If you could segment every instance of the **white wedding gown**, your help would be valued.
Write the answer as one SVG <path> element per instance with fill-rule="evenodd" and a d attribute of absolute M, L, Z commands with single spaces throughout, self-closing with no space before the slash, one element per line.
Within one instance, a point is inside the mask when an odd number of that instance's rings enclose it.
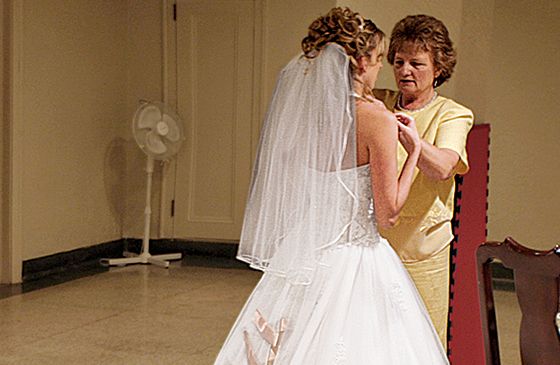
<path fill-rule="evenodd" d="M 216 365 L 328 365 L 332 364 L 357 365 L 428 365 L 449 364 L 446 355 L 440 343 L 421 298 L 402 263 L 387 241 L 380 236 L 376 228 L 373 211 L 370 169 L 367 165 L 358 167 L 359 191 L 359 213 L 352 223 L 349 236 L 340 239 L 335 246 L 324 250 L 321 255 L 320 263 L 308 285 L 297 284 L 288 279 L 269 273 L 265 273 L 249 298 L 225 342 L 216 360 Z"/>

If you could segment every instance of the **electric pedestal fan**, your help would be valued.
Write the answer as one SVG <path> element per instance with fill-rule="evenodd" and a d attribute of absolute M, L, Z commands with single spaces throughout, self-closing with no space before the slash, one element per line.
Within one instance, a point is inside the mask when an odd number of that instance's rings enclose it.
<path fill-rule="evenodd" d="M 142 101 L 133 118 L 132 129 L 135 141 L 147 156 L 147 163 L 146 170 L 147 178 L 146 205 L 144 213 L 144 231 L 141 254 L 137 254 L 125 251 L 122 258 L 101 259 L 101 264 L 122 266 L 135 263 L 154 264 L 162 267 L 169 268 L 169 260 L 177 260 L 182 258 L 181 253 L 154 255 L 149 254 L 151 211 L 151 198 L 152 178 L 155 160 L 167 161 L 178 152 L 184 138 L 182 122 L 177 114 L 162 103 Z"/>

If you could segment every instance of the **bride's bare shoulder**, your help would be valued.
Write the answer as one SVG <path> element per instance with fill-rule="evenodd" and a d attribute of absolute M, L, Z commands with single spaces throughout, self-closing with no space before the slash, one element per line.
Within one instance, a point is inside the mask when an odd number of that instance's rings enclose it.
<path fill-rule="evenodd" d="M 380 129 L 387 130 L 387 129 L 392 130 L 396 129 L 397 123 L 396 116 L 385 108 L 382 102 L 378 103 L 370 102 L 358 102 L 356 105 L 356 111 L 358 130 L 366 133 L 376 131 Z"/>

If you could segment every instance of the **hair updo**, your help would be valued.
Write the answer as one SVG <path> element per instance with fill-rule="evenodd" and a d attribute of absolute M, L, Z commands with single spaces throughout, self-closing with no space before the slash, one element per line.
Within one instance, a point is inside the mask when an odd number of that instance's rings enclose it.
<path fill-rule="evenodd" d="M 358 65 L 357 60 L 361 57 L 371 57 L 373 50 L 377 48 L 383 41 L 385 35 L 371 20 L 363 18 L 361 15 L 347 8 L 336 7 L 330 10 L 327 15 L 318 17 L 308 28 L 308 36 L 302 40 L 302 50 L 307 58 L 315 58 L 320 52 L 324 48 L 330 43 L 336 43 L 344 48 L 349 58 L 352 75 L 356 72 Z"/>

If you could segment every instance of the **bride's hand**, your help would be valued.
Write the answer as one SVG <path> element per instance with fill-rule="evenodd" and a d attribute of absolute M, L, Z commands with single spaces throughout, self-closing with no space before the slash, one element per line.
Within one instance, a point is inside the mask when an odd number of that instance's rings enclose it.
<path fill-rule="evenodd" d="M 419 153 L 421 148 L 421 142 L 416 126 L 414 118 L 402 113 L 395 113 L 398 123 L 399 136 L 399 140 L 409 155 Z"/>

